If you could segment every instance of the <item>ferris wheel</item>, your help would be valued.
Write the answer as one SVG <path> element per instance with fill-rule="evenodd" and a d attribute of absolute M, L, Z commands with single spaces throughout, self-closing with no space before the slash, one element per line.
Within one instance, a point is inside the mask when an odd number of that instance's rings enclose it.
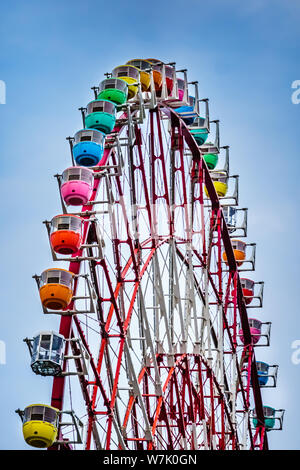
<path fill-rule="evenodd" d="M 247 209 L 238 207 L 239 185 L 238 176 L 229 173 L 229 146 L 220 146 L 219 121 L 210 119 L 208 99 L 199 97 L 197 81 L 189 82 L 187 70 L 155 59 L 135 59 L 114 68 L 98 86 L 92 88 L 94 96 L 87 106 L 80 108 L 83 124 L 73 137 L 68 137 L 72 163 L 57 177 L 61 208 L 53 218 L 45 221 L 53 265 L 35 277 L 44 315 L 58 315 L 59 331 L 42 331 L 25 341 L 29 349 L 33 373 L 54 379 L 50 404 L 34 404 L 17 411 L 22 420 L 24 439 L 30 446 L 54 449 L 143 450 L 268 449 L 268 432 L 282 428 L 284 411 L 263 404 L 262 389 L 276 386 L 278 366 L 263 362 L 263 348 L 270 345 L 271 322 L 261 321 L 258 309 L 263 306 L 263 282 L 254 281 L 251 274 L 255 269 L 256 245 L 247 241 Z"/>

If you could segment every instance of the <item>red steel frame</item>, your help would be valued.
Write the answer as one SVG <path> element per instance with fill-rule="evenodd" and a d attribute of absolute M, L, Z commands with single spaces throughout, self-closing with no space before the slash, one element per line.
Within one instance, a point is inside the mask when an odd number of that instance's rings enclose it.
<path fill-rule="evenodd" d="M 218 257 L 218 272 L 208 274 L 217 301 L 223 308 L 223 329 L 230 341 L 230 346 L 225 353 L 235 354 L 237 346 L 237 324 L 239 320 L 243 331 L 244 343 L 242 356 L 245 361 L 249 379 L 245 388 L 239 371 L 237 393 L 241 393 L 244 411 L 250 407 L 250 376 L 258 424 L 254 437 L 248 422 L 251 448 L 268 449 L 268 443 L 265 428 L 262 401 L 246 308 L 230 238 L 217 194 L 200 150 L 185 124 L 172 109 L 165 102 L 150 112 L 150 138 L 152 182 L 152 190 L 149 194 L 143 158 L 141 129 L 135 124 L 135 141 L 139 162 L 132 165 L 132 185 L 136 173 L 140 173 L 144 186 L 144 197 L 152 237 L 141 244 L 131 235 L 128 221 L 126 238 L 122 240 L 117 238 L 112 240 L 116 266 L 116 279 L 111 278 L 105 259 L 91 262 L 90 266 L 94 288 L 97 295 L 97 306 L 100 319 L 101 338 L 97 360 L 91 356 L 90 362 L 94 377 L 90 382 L 83 375 L 78 375 L 88 415 L 86 449 L 91 449 L 96 416 L 106 417 L 106 450 L 112 447 L 111 436 L 118 383 L 128 327 L 141 280 L 158 249 L 174 236 L 174 217 L 172 206 L 176 201 L 171 201 L 166 172 L 162 132 L 160 122 L 162 115 L 168 116 L 171 123 L 172 147 L 179 151 L 180 163 L 174 170 L 181 178 L 183 198 L 176 205 L 185 211 L 186 226 L 189 226 L 187 208 L 188 202 L 185 181 L 186 176 L 183 162 L 185 144 L 189 148 L 194 162 L 190 178 L 200 187 L 199 196 L 195 195 L 194 200 L 200 202 L 202 223 L 204 227 L 203 198 L 203 187 L 205 183 L 211 204 L 211 228 L 216 234 L 215 247 Z M 171 449 L 182 448 L 182 439 L 189 450 L 195 448 L 195 425 L 206 423 L 206 447 L 212 448 L 213 436 L 215 449 L 238 448 L 237 436 L 224 395 L 208 362 L 199 354 L 175 354 L 175 365 L 169 365 L 166 355 L 156 353 L 159 373 L 163 372 L 167 376 L 162 385 L 162 396 L 153 393 L 154 365 L 148 365 L 138 372 L 138 381 L 143 390 L 142 396 L 153 436 L 159 436 L 161 448 Z M 141 436 L 135 419 L 136 398 L 132 396 L 128 402 L 123 428 L 131 427 L 132 437 L 124 438 L 125 444 L 136 449 L 155 449 L 155 440 Z M 105 352 L 109 341 L 118 338 L 116 369 L 112 371 L 113 385 L 111 390 L 101 382 L 101 371 L 105 364 Z M 78 317 L 74 316 L 61 316 L 59 332 L 67 338 L 78 336 L 89 353 L 90 349 Z M 157 225 L 155 205 L 163 198 L 168 209 L 169 235 L 162 239 L 156 229 Z M 54 377 L 51 405 L 62 411 L 64 402 L 65 376 Z M 130 282 L 134 285 L 131 303 L 124 319 L 121 315 L 118 302 L 118 297 L 125 282 Z M 96 273 L 96 266 L 102 267 L 109 291 L 109 296 L 105 298 L 101 296 Z M 205 250 L 205 237 L 203 232 L 203 246 L 200 252 L 193 247 L 193 253 L 201 267 L 205 266 L 210 256 Z M 223 245 L 226 252 L 229 270 L 227 285 L 223 285 L 221 250 Z M 131 256 L 123 267 L 119 252 L 121 244 L 127 244 Z M 116 156 L 112 148 L 105 148 L 105 161 L 111 160 L 112 166 L 117 164 Z M 75 274 L 80 274 L 81 261 L 72 261 L 68 269 Z M 95 179 L 93 193 L 90 203 L 96 200 L 101 179 Z M 125 114 L 114 129 L 114 135 L 118 135 L 123 131 Z M 158 165 L 163 176 L 161 186 L 157 187 L 155 171 Z M 234 304 L 233 320 L 227 317 L 227 309 Z M 115 176 L 119 195 L 123 191 L 119 176 Z M 141 263 L 141 250 L 148 250 L 147 259 Z M 191 241 L 193 228 L 191 226 L 184 242 Z M 127 216 L 125 206 L 119 200 L 125 221 Z M 91 210 L 92 203 L 82 207 L 82 213 Z M 84 244 L 87 240 L 89 224 L 85 224 Z M 159 151 L 155 151 L 154 134 L 159 143 Z M 107 318 L 103 312 L 106 304 L 110 306 Z M 82 373 L 80 361 L 76 361 L 77 372 Z M 129 270 L 134 274 L 132 279 L 125 278 Z M 119 328 L 111 330 L 112 320 Z M 234 287 L 235 296 L 231 299 L 230 292 Z M 76 343 L 70 345 L 76 355 Z M 218 389 L 218 398 L 214 397 L 214 389 Z M 195 388 L 195 376 L 200 387 Z M 78 286 L 75 279 L 74 295 Z M 178 243 L 177 250 L 180 257 L 180 245 Z M 64 352 L 68 353 L 69 341 Z M 208 403 L 211 412 L 208 417 Z M 75 255 L 82 256 L 82 251 Z M 53 448 L 64 448 L 60 445 Z"/>

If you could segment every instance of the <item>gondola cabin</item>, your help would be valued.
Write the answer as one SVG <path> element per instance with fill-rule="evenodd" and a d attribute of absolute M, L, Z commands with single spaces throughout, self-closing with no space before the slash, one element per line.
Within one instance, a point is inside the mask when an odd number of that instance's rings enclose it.
<path fill-rule="evenodd" d="M 167 87 L 168 95 L 171 95 L 173 90 L 174 82 L 174 69 L 173 67 L 169 65 L 165 65 L 165 71 L 166 83 Z"/>
<path fill-rule="evenodd" d="M 126 81 L 128 85 L 128 100 L 132 99 L 133 98 L 137 95 L 138 91 L 138 84 L 140 80 L 140 73 L 139 69 L 131 65 L 120 65 L 122 66 L 115 67 L 112 72 L 112 77 L 116 78 L 120 78 Z"/>
<path fill-rule="evenodd" d="M 99 130 L 93 129 L 82 129 L 75 134 L 74 138 L 73 153 L 74 159 L 77 165 L 89 167 L 90 166 L 95 166 L 101 161 L 104 152 L 105 134 Z"/>
<path fill-rule="evenodd" d="M 273 408 L 268 406 L 264 406 L 263 408 L 264 416 L 266 431 L 269 431 L 274 428 L 275 424 L 275 411 L 277 411 Z M 253 426 L 256 428 L 258 425 L 258 421 L 254 413 L 253 424 Z"/>
<path fill-rule="evenodd" d="M 154 59 L 150 58 L 152 59 L 146 59 L 146 61 L 150 63 L 152 67 L 153 78 L 155 87 L 155 90 L 158 96 L 160 95 L 162 89 L 163 77 L 162 71 L 163 69 L 163 64 L 160 60 Z"/>
<path fill-rule="evenodd" d="M 218 154 L 214 153 L 205 153 L 202 155 L 204 159 L 209 170 L 214 170 L 218 162 Z M 213 146 L 213 144 L 211 143 L 207 143 L 208 146 Z M 203 136 L 204 138 L 204 135 Z"/>
<path fill-rule="evenodd" d="M 87 110 L 85 118 L 85 124 L 86 128 L 96 129 L 103 132 L 105 134 L 110 134 L 115 126 L 116 120 L 116 105 L 111 101 L 102 99 L 100 100 L 94 100 L 87 104 Z"/>
<path fill-rule="evenodd" d="M 131 65 L 137 68 L 140 72 L 140 79 L 142 91 L 145 92 L 150 90 L 151 80 L 151 64 L 149 61 L 142 59 L 132 59 L 125 64 L 127 65 Z"/>
<path fill-rule="evenodd" d="M 108 100 L 115 103 L 118 106 L 125 104 L 127 100 L 128 94 L 128 85 L 126 81 L 122 79 L 118 78 L 108 78 L 104 80 L 99 84 L 99 93 L 97 97 L 98 100 Z"/>
<path fill-rule="evenodd" d="M 196 113 L 194 112 L 194 108 L 190 106 L 182 106 L 180 107 L 175 109 L 176 112 L 184 122 L 187 125 L 192 125 L 196 117 Z"/>
<path fill-rule="evenodd" d="M 254 294 L 254 285 L 255 285 L 254 281 L 251 280 L 246 278 L 241 278 L 240 280 L 243 294 L 246 305 L 248 305 L 252 302 Z M 236 295 L 235 294 L 235 289 L 233 289 L 231 293 L 232 296 Z"/>
<path fill-rule="evenodd" d="M 236 259 L 237 266 L 241 266 L 246 256 L 246 243 L 240 240 L 233 239 L 231 240 L 235 261 Z M 224 249 L 223 255 L 223 259 L 227 264 L 227 255 L 225 250 Z"/>
<path fill-rule="evenodd" d="M 253 280 L 245 278 L 240 278 L 243 293 L 246 305 L 248 305 L 252 302 L 254 294 L 254 286 L 255 284 Z"/>
<path fill-rule="evenodd" d="M 43 376 L 56 376 L 62 373 L 63 365 L 65 342 L 64 338 L 62 335 L 49 331 L 45 332 L 42 332 L 33 338 L 31 362 L 31 367 L 34 373 Z"/>
<path fill-rule="evenodd" d="M 58 433 L 58 422 L 59 410 L 51 406 L 40 404 L 34 404 L 25 408 L 23 415 L 23 435 L 26 442 L 28 445 L 38 448 L 48 448 L 56 441 Z"/>
<path fill-rule="evenodd" d="M 178 98 L 181 102 L 183 100 L 185 91 L 185 80 L 180 78 L 177 78 L 178 94 Z"/>
<path fill-rule="evenodd" d="M 196 115 L 196 116 L 193 122 L 189 127 L 189 129 L 194 138 L 198 145 L 198 146 L 202 146 L 206 141 L 208 137 L 209 131 L 208 127 L 207 126 L 207 122 L 206 118 Z"/>
<path fill-rule="evenodd" d="M 235 207 L 229 206 L 224 206 L 222 209 L 225 221 L 229 232 L 232 232 L 236 230 L 237 218 L 237 210 Z"/>
<path fill-rule="evenodd" d="M 174 108 L 176 112 L 184 122 L 186 125 L 191 126 L 194 122 L 197 116 L 197 114 L 195 111 L 194 106 L 195 98 L 191 96 L 189 96 L 189 105 L 187 106 L 182 106 L 178 108 Z"/>
<path fill-rule="evenodd" d="M 77 166 L 79 167 L 71 167 L 65 170 L 62 175 L 61 194 L 62 198 L 67 205 L 71 205 L 75 206 L 82 205 L 86 204 L 90 199 L 93 192 L 94 179 L 94 175 L 93 171 L 87 168 Z"/>
<path fill-rule="evenodd" d="M 254 345 L 259 341 L 261 336 L 261 332 L 262 322 L 259 321 L 259 320 L 251 318 L 248 319 L 249 323 L 251 338 L 251 344 Z M 242 328 L 239 331 L 239 335 L 241 340 L 244 345 L 244 340 L 243 332 Z"/>
<path fill-rule="evenodd" d="M 212 171 L 210 174 L 215 189 L 218 196 L 219 197 L 225 197 L 228 189 L 228 177 L 226 173 L 221 171 Z M 205 193 L 208 198 L 208 193 L 206 187 L 204 187 Z"/>
<path fill-rule="evenodd" d="M 258 379 L 260 386 L 264 386 L 267 384 L 269 376 L 269 366 L 267 363 L 259 361 L 257 361 L 256 364 L 257 369 Z"/>
<path fill-rule="evenodd" d="M 41 276 L 40 285 L 39 291 L 41 300 L 43 307 L 53 310 L 62 310 L 66 308 L 71 301 L 73 294 L 73 286 L 74 274 L 71 272 L 64 269 L 57 268 L 53 268 L 44 271 Z"/>
<path fill-rule="evenodd" d="M 79 249 L 82 243 L 83 221 L 81 217 L 74 215 L 58 215 L 53 217 L 51 221 L 50 241 L 52 249 L 57 253 L 69 255 L 78 252 Z"/>

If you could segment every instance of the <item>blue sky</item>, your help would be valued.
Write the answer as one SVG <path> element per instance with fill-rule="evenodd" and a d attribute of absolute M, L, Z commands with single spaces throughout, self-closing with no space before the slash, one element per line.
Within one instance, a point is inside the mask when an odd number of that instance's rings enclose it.
<path fill-rule="evenodd" d="M 0 365 L 0 417 L 5 424 L 0 435 L 0 449 L 28 448 L 23 441 L 19 421 L 13 410 L 29 403 L 50 401 L 51 381 L 35 376 L 31 372 L 23 338 L 43 329 L 57 329 L 59 317 L 42 317 L 38 296 L 31 276 L 51 264 L 46 234 L 41 222 L 60 211 L 56 183 L 52 175 L 63 170 L 69 163 L 68 147 L 65 137 L 73 134 L 81 125 L 78 109 L 92 98 L 90 87 L 99 83 L 104 73 L 134 57 L 157 57 L 189 69 L 189 80 L 199 80 L 201 97 L 209 97 L 211 117 L 221 120 L 221 143 L 231 145 L 231 172 L 240 174 L 240 207 L 249 207 L 248 241 L 257 242 L 257 264 L 255 278 L 265 280 L 265 306 L 259 317 L 272 322 L 271 348 L 262 348 L 257 353 L 258 359 L 280 364 L 278 389 L 263 391 L 264 403 L 286 409 L 284 431 L 270 433 L 271 448 L 300 449 L 298 396 L 300 387 L 300 367 L 291 363 L 291 342 L 300 338 L 300 321 L 298 301 L 299 233 L 299 126 L 300 106 L 291 103 L 292 82 L 300 78 L 299 14 L 300 3 L 293 0 L 252 0 L 251 4 L 237 0 L 186 1 L 116 2 L 91 1 L 12 1 L 1 4 L 0 19 L 0 79 L 5 81 L 7 88 L 7 103 L 0 106 L 0 148 L 1 152 L 0 193 L 2 202 L 1 259 L 1 309 L 0 340 L 5 341 L 7 350 L 7 365 Z"/>

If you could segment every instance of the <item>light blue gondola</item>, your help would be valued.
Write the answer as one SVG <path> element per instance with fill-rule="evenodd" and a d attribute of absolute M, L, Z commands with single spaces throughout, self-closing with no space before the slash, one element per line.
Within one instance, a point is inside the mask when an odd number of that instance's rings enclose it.
<path fill-rule="evenodd" d="M 74 159 L 77 165 L 86 167 L 95 166 L 99 163 L 103 156 L 104 150 L 105 134 L 101 131 L 94 129 L 82 129 L 75 134 L 74 139 L 73 153 Z"/>
<path fill-rule="evenodd" d="M 195 98 L 191 96 L 189 96 L 189 106 L 182 106 L 178 108 L 175 108 L 175 110 L 179 115 L 185 123 L 187 125 L 192 125 L 198 115 L 195 111 L 194 106 L 195 102 Z"/>
<path fill-rule="evenodd" d="M 269 369 L 269 364 L 266 363 L 261 361 L 257 361 L 256 363 L 258 376 L 259 383 L 261 386 L 265 386 L 266 385 L 268 381 Z"/>

